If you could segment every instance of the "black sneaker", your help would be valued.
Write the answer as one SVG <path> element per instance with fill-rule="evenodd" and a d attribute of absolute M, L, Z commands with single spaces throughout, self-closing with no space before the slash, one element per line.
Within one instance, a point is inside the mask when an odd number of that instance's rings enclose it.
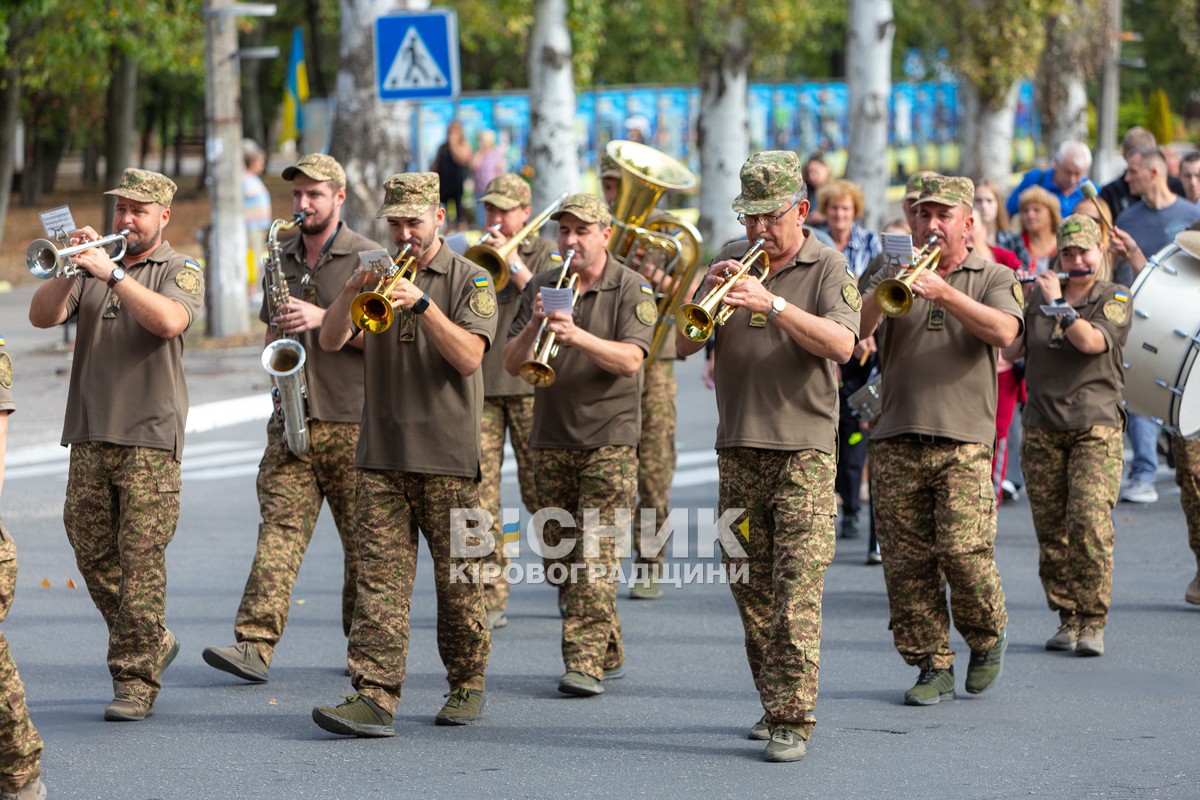
<path fill-rule="evenodd" d="M 845 514 L 842 519 L 840 535 L 845 539 L 858 539 L 861 534 L 859 527 L 859 520 L 857 514 Z"/>

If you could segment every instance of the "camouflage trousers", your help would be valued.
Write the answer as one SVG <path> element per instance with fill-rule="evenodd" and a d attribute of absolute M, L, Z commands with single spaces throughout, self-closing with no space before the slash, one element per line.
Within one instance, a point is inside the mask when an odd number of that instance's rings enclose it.
<path fill-rule="evenodd" d="M 599 526 L 613 526 L 619 524 L 618 509 L 631 513 L 636 497 L 638 462 L 636 448 L 629 446 L 603 446 L 592 450 L 534 449 L 534 461 L 539 509 L 562 509 L 574 517 L 577 528 L 567 533 L 559 522 L 547 521 L 542 533 L 547 548 L 565 547 L 567 538 L 575 541 L 569 552 L 544 560 L 550 582 L 558 587 L 566 608 L 563 618 L 561 649 L 566 670 L 580 672 L 602 680 L 604 670 L 623 665 L 625 657 L 616 605 L 619 550 L 628 550 L 628 526 L 620 543 L 606 531 L 578 531 L 584 527 L 585 509 L 598 509 Z"/>
<path fill-rule="evenodd" d="M 464 687 L 482 691 L 491 642 L 484 612 L 482 586 L 476 581 L 452 581 L 452 575 L 458 565 L 478 565 L 478 559 L 455 558 L 451 554 L 451 509 L 480 507 L 476 482 L 468 478 L 358 469 L 356 515 L 360 563 L 356 604 L 348 643 L 348 658 L 354 689 L 394 715 L 406 675 L 406 660 L 409 642 L 411 597 L 417 566 L 419 531 L 423 533 L 432 556 L 437 604 L 437 643 L 450 688 Z"/>
<path fill-rule="evenodd" d="M 1200 440 L 1187 441 L 1177 436 L 1172 436 L 1172 450 L 1176 466 L 1175 477 L 1181 491 L 1181 503 L 1185 516 L 1188 532 L 1188 542 L 1200 569 Z"/>
<path fill-rule="evenodd" d="M 160 665 L 171 646 L 165 622 L 166 565 L 165 550 L 175 533 L 180 507 L 181 470 L 171 451 L 98 442 L 72 444 L 64 519 L 66 534 L 91 597 L 110 630 L 107 661 L 116 695 L 133 697 L 151 705 L 160 690 Z"/>
<path fill-rule="evenodd" d="M 667 522 L 670 509 L 669 496 L 676 465 L 676 386 L 673 360 L 655 360 L 646 370 L 641 403 L 642 426 L 638 452 L 638 500 L 634 521 L 635 529 L 634 546 L 638 563 L 655 565 L 659 569 L 667 554 L 669 536 L 658 542 L 654 542 L 658 529 Z M 643 509 L 655 511 L 655 526 L 643 526 L 642 517 Z"/>
<path fill-rule="evenodd" d="M 1025 427 L 1021 451 L 1021 461 L 1039 547 L 1039 574 L 1050 609 L 1059 613 L 1062 623 L 1076 618 L 1081 625 L 1105 626 L 1112 595 L 1114 528 L 1111 514 L 1118 497 L 1123 463 L 1123 435 L 1121 429 L 1097 425 L 1085 429 L 1064 431 Z"/>
<path fill-rule="evenodd" d="M 14 794 L 37 779 L 40 774 L 40 761 L 43 748 L 42 740 L 30 720 L 26 704 L 24 687 L 10 653 L 7 640 L 0 631 L 0 791 Z M 15 544 L 0 518 L 0 623 L 6 618 L 13 599 L 17 575 L 17 557 Z"/>
<path fill-rule="evenodd" d="M 490 533 L 494 543 L 494 550 L 482 559 L 485 607 L 488 612 L 506 609 L 510 588 L 502 573 L 509 560 L 504 551 L 504 535 L 501 511 L 501 475 L 504 453 L 505 432 L 508 430 L 517 463 L 517 469 L 522 501 L 531 512 L 536 510 L 536 486 L 533 473 L 532 454 L 529 444 L 533 415 L 533 395 L 485 397 L 481 427 L 481 477 L 479 492 L 482 508 L 492 514 L 493 522 Z"/>
<path fill-rule="evenodd" d="M 909 665 L 946 669 L 953 663 L 954 652 L 949 646 L 950 607 L 955 625 L 972 651 L 985 651 L 994 646 L 1007 623 L 1004 595 L 995 562 L 996 508 L 990 476 L 991 448 L 987 445 L 955 442 L 922 443 L 901 436 L 870 443 L 877 531 L 890 607 L 891 627 L 896 648 Z M 945 590 L 947 582 L 951 591 L 948 607 Z"/>
<path fill-rule="evenodd" d="M 296 456 L 287 449 L 282 421 L 272 416 L 267 428 L 268 442 L 258 469 L 257 488 L 261 517 L 255 554 L 235 620 L 235 640 L 253 642 L 269 667 L 287 621 L 292 591 L 323 502 L 327 500 L 342 543 L 344 568 L 342 595 L 343 633 L 348 635 L 354 610 L 358 568 L 354 510 L 356 486 L 355 459 L 359 429 L 358 423 L 309 421 L 309 451 L 303 456 Z"/>
<path fill-rule="evenodd" d="M 834 555 L 836 502 L 834 495 L 836 457 L 815 450 L 777 451 L 749 448 L 725 448 L 718 451 L 720 514 L 730 509 L 744 508 L 741 544 L 748 560 L 748 580 L 729 584 L 744 626 L 746 652 L 754 682 L 770 722 L 793 728 L 807 741 L 816 723 L 813 713 L 817 699 L 824 574 Z M 728 565 L 739 562 L 726 552 L 723 558 Z"/>

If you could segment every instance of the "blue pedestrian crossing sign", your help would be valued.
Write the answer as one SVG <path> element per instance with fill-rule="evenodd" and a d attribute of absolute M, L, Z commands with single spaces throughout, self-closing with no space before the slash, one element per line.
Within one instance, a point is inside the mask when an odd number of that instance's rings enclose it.
<path fill-rule="evenodd" d="M 449 9 L 435 9 L 430 11 L 378 17 L 375 27 L 376 78 L 380 100 L 455 99 L 460 92 L 459 47 L 456 13 Z"/>

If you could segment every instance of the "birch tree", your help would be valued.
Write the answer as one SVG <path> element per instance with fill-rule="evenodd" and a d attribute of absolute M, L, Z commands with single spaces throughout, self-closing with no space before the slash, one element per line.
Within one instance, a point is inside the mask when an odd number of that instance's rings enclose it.
<path fill-rule="evenodd" d="M 395 9 L 395 0 L 341 0 L 339 67 L 336 84 L 336 111 L 332 127 L 330 152 L 342 165 L 347 177 L 346 198 L 341 215 L 351 228 L 379 242 L 390 242 L 390 236 L 384 223 L 374 219 L 382 197 L 382 184 L 390 174 L 404 171 L 408 154 L 409 106 L 405 103 L 383 102 L 377 96 L 372 33 L 375 19 Z"/>
<path fill-rule="evenodd" d="M 528 158 L 533 170 L 532 192 L 534 208 L 542 208 L 562 191 L 577 191 L 580 171 L 578 138 L 574 126 L 575 104 L 575 80 L 572 59 L 572 43 L 567 23 L 567 0 L 536 0 L 534 19 L 528 46 L 530 87 L 530 133 Z"/>
<path fill-rule="evenodd" d="M 847 42 L 846 67 L 849 98 L 849 115 L 847 179 L 859 185 L 863 190 L 866 212 L 860 224 L 871 231 L 882 227 L 886 211 L 886 190 L 888 183 L 887 141 L 889 116 L 888 101 L 891 91 L 892 44 L 895 31 L 892 0 L 850 0 Z"/>
<path fill-rule="evenodd" d="M 1106 3 L 1102 0 L 1059 0 L 1059 6 L 1044 20 L 1045 42 L 1036 81 L 1036 98 L 1042 121 L 1042 138 L 1046 153 L 1054 153 L 1062 142 L 1070 140 L 1088 141 L 1086 82 L 1098 71 L 1104 52 L 1102 45 Z"/>

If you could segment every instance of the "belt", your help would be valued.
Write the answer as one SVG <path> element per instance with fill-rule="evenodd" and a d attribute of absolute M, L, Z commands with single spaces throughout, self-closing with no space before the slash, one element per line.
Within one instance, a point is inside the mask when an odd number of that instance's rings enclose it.
<path fill-rule="evenodd" d="M 964 444 L 962 441 L 948 437 L 917 433 L 904 433 L 891 438 L 897 441 L 924 444 Z"/>

